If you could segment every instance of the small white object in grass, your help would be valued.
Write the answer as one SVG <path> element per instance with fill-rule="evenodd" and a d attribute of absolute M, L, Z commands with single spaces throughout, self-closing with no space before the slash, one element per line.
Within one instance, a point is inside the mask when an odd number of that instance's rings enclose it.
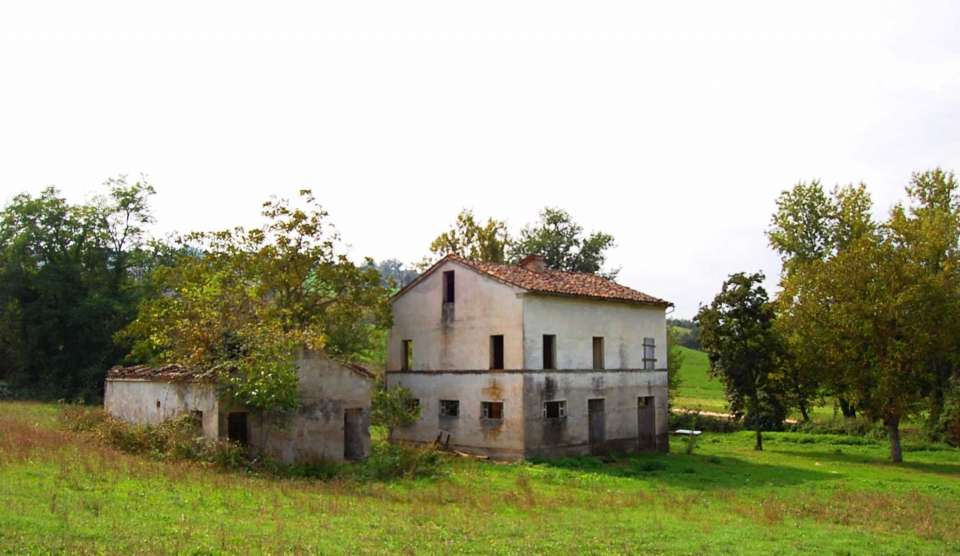
<path fill-rule="evenodd" d="M 702 434 L 702 431 L 698 430 L 682 429 L 678 429 L 674 431 L 674 434 L 679 435 L 694 436 L 698 436 Z"/>

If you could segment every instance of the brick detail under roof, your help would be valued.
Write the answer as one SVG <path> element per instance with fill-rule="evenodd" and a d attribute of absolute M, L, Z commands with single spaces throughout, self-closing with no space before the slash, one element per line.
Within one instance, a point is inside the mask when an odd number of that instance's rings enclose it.
<path fill-rule="evenodd" d="M 418 278 L 394 296 L 400 296 L 419 282 L 445 261 L 453 261 L 507 284 L 540 294 L 581 297 L 603 300 L 620 301 L 671 307 L 672 303 L 621 285 L 613 281 L 591 273 L 557 271 L 555 270 L 536 271 L 518 266 L 474 261 L 452 254 L 446 256 Z"/>

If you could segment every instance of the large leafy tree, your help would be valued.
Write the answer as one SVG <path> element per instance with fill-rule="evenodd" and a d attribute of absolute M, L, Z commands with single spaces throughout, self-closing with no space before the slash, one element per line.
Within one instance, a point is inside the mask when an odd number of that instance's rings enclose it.
<path fill-rule="evenodd" d="M 777 324 L 791 355 L 783 360 L 789 395 L 805 420 L 809 418 L 809 408 L 826 394 L 835 394 L 845 417 L 855 416 L 855 406 L 850 402 L 842 373 L 831 372 L 842 362 L 834 361 L 830 367 L 823 355 L 821 346 L 827 345 L 830 340 L 827 330 L 796 314 L 795 304 L 805 302 L 811 294 L 804 284 L 813 268 L 834 256 L 860 238 L 872 236 L 878 229 L 871 216 L 872 203 L 864 185 L 839 187 L 827 193 L 818 181 L 799 184 L 781 194 L 767 235 L 771 245 L 781 256 L 783 268 L 777 305 L 778 315 Z"/>
<path fill-rule="evenodd" d="M 869 198 L 862 187 L 836 190 L 830 200 L 830 217 L 826 220 L 831 239 L 816 257 L 797 257 L 783 240 L 785 227 L 773 230 L 770 242 L 785 255 L 778 323 L 787 339 L 791 364 L 858 408 L 869 419 L 882 421 L 888 431 L 891 460 L 902 461 L 899 426 L 904 419 L 927 411 L 933 427 L 949 427 L 939 419 L 951 395 L 951 377 L 956 374 L 960 296 L 957 285 L 958 185 L 951 174 L 938 170 L 916 174 L 907 189 L 909 203 L 896 206 L 883 226 L 869 220 Z"/>
<path fill-rule="evenodd" d="M 113 343 L 112 335 L 132 319 L 138 301 L 148 292 L 142 276 L 164 261 L 169 251 L 161 244 L 146 242 L 144 227 L 153 220 L 148 201 L 154 190 L 144 179 L 130 184 L 124 176 L 106 181 L 105 193 L 88 203 L 70 204 L 55 188 L 47 188 L 38 195 L 18 194 L 0 213 L 0 374 L 13 382 L 14 386 L 38 396 L 97 398 L 101 392 L 105 369 L 122 357 L 123 348 Z"/>
<path fill-rule="evenodd" d="M 291 409 L 296 403 L 296 351 L 301 348 L 317 349 L 344 359 L 357 359 L 378 348 L 379 331 L 390 322 L 387 291 L 371 261 L 359 267 L 337 251 L 338 236 L 310 191 L 301 191 L 302 209 L 285 200 L 268 201 L 262 208 L 266 223 L 257 229 L 238 228 L 210 233 L 191 233 L 180 240 L 189 247 L 173 267 L 159 269 L 153 277 L 161 294 L 142 303 L 137 319 L 119 336 L 134 342 L 131 358 L 159 362 L 174 362 L 221 369 L 221 376 L 235 399 L 248 406 L 263 409 Z"/>
<path fill-rule="evenodd" d="M 746 415 L 746 420 L 756 431 L 755 450 L 762 450 L 762 430 L 766 427 L 779 428 L 786 415 L 787 402 L 782 378 L 778 373 L 782 351 L 782 345 L 774 327 L 775 312 L 762 285 L 763 273 L 750 274 L 738 273 L 729 277 L 710 305 L 701 307 L 695 320 L 699 324 L 701 344 L 710 361 L 711 374 L 723 382 L 731 410 L 738 416 Z"/>
<path fill-rule="evenodd" d="M 507 250 L 510 240 L 506 224 L 501 221 L 490 218 L 484 223 L 478 220 L 470 209 L 464 209 L 459 213 L 453 226 L 448 230 L 439 235 L 430 245 L 430 251 L 434 257 L 441 257 L 450 254 L 455 254 L 470 259 L 485 262 L 503 263 L 506 259 Z"/>
<path fill-rule="evenodd" d="M 541 213 L 539 221 L 524 228 L 510 246 L 512 260 L 517 261 L 530 254 L 538 254 L 544 257 L 547 267 L 557 270 L 579 272 L 600 273 L 612 279 L 617 275 L 619 269 L 600 272 L 606 261 L 606 251 L 615 246 L 614 237 L 603 232 L 595 232 L 585 236 L 583 227 L 576 223 L 567 211 L 557 208 L 546 207 Z"/>

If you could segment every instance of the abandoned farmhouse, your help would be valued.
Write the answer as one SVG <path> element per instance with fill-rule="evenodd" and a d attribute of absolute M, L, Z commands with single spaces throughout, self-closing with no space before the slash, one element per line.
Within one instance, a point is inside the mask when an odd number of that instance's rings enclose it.
<path fill-rule="evenodd" d="M 449 254 L 392 298 L 393 326 L 390 333 L 386 379 L 389 387 L 404 386 L 411 391 L 422 411 L 416 424 L 393 430 L 393 439 L 424 443 L 439 441 L 461 450 L 506 459 L 539 456 L 544 457 L 615 451 L 668 450 L 666 310 L 671 304 L 596 275 L 548 270 L 541 256 L 528 256 L 518 265 L 482 263 Z"/>
<path fill-rule="evenodd" d="M 233 405 L 222 397 L 214 373 L 173 365 L 162 367 L 116 367 L 108 371 L 105 390 L 105 410 L 115 417 L 138 424 L 155 424 L 185 414 L 192 414 L 201 422 L 204 438 L 233 440 L 286 463 L 310 462 L 320 460 L 342 461 L 364 459 L 370 452 L 369 420 L 373 375 L 362 367 L 335 361 L 319 353 L 305 352 L 297 359 L 299 407 L 291 414 L 268 414 Z"/>

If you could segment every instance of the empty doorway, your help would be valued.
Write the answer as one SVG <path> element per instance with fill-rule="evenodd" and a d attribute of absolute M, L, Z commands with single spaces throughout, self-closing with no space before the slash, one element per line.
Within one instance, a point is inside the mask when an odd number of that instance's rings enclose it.
<path fill-rule="evenodd" d="M 236 442 L 244 446 L 248 445 L 248 425 L 246 412 L 232 412 L 228 414 L 228 440 Z"/>
<path fill-rule="evenodd" d="M 344 459 L 352 461 L 363 459 L 365 455 L 364 444 L 364 421 L 362 408 L 347 408 L 344 413 Z"/>
<path fill-rule="evenodd" d="M 652 451 L 656 449 L 656 417 L 654 396 L 638 397 L 638 447 L 640 451 Z"/>
<path fill-rule="evenodd" d="M 588 399 L 588 406 L 589 436 L 590 453 L 596 453 L 602 451 L 605 443 L 605 399 Z"/>

